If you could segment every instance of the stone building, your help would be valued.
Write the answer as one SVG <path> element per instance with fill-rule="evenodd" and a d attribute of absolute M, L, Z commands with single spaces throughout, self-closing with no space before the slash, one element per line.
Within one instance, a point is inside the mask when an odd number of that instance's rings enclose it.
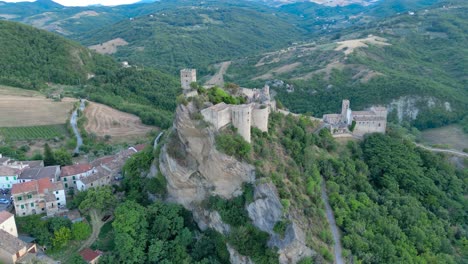
<path fill-rule="evenodd" d="M 350 100 L 343 100 L 341 114 L 326 114 L 323 116 L 323 120 L 330 130 L 333 135 L 350 134 L 361 137 L 368 133 L 385 133 L 386 129 L 387 115 L 387 109 L 384 107 L 372 107 L 365 111 L 352 111 L 350 107 Z M 350 131 L 350 127 L 354 126 L 353 131 Z"/>
<path fill-rule="evenodd" d="M 14 184 L 11 193 L 13 198 L 13 202 L 15 207 L 16 215 L 21 216 L 43 213 L 46 212 L 48 216 L 53 215 L 66 206 L 66 200 L 65 191 L 62 182 L 53 182 L 48 178 L 41 178 L 43 179 L 29 181 L 27 182 Z"/>
<path fill-rule="evenodd" d="M 275 103 L 270 100 L 269 88 L 267 85 L 262 89 L 243 89 L 242 92 L 247 98 L 247 104 L 235 105 L 228 105 L 223 102 L 201 110 L 204 120 L 210 122 L 218 130 L 230 124 L 237 128 L 238 133 L 248 142 L 251 143 L 251 127 L 255 127 L 267 133 L 268 129 L 268 120 L 270 112 L 275 110 Z"/>
<path fill-rule="evenodd" d="M 17 263 L 30 263 L 24 260 L 27 259 L 27 255 L 30 254 L 34 255 L 37 251 L 37 246 L 33 243 L 27 243 L 18 238 L 18 234 L 15 220 L 13 215 L 6 211 L 0 211 L 0 263 L 10 264 Z"/>
<path fill-rule="evenodd" d="M 196 70 L 194 69 L 183 69 L 180 71 L 181 87 L 185 90 L 189 90 L 191 89 L 190 84 L 197 81 L 196 74 Z"/>

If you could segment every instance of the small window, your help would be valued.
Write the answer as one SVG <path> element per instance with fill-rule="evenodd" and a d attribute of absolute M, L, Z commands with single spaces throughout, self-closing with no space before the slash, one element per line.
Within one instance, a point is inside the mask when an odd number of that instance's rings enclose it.
<path fill-rule="evenodd" d="M 12 178 L 15 180 L 18 178 L 14 177 Z"/>
<path fill-rule="evenodd" d="M 56 200 L 59 200 L 59 198 L 56 198 Z"/>
<path fill-rule="evenodd" d="M 44 208 L 40 209 L 43 211 L 46 209 Z"/>
<path fill-rule="evenodd" d="M 77 178 L 74 176 L 71 178 L 74 180 Z"/>
<path fill-rule="evenodd" d="M 24 205 L 21 205 L 21 209 L 24 209 Z"/>
<path fill-rule="evenodd" d="M 93 183 L 91 183 L 91 186 L 93 186 Z"/>
<path fill-rule="evenodd" d="M 62 203 L 58 203 L 58 206 L 62 205 L 60 204 Z"/>
<path fill-rule="evenodd" d="M 74 184 L 76 184 L 76 181 L 73 181 Z"/>
<path fill-rule="evenodd" d="M 31 196 L 33 195 L 29 194 L 27 195 L 28 199 L 31 199 L 33 197 Z"/>
<path fill-rule="evenodd" d="M 60 192 L 56 191 L 56 195 L 57 194 Z"/>
<path fill-rule="evenodd" d="M 22 200 L 22 197 L 17 197 L 17 200 L 20 201 Z"/>
<path fill-rule="evenodd" d="M 63 179 L 65 183 L 67 180 L 67 178 L 65 177 Z"/>
<path fill-rule="evenodd" d="M 6 177 L 7 182 L 9 179 L 9 177 Z"/>
<path fill-rule="evenodd" d="M 34 207 L 34 203 L 29 204 L 32 206 L 30 207 Z"/>
<path fill-rule="evenodd" d="M 68 184 L 66 182 L 65 184 L 65 188 L 68 188 Z"/>

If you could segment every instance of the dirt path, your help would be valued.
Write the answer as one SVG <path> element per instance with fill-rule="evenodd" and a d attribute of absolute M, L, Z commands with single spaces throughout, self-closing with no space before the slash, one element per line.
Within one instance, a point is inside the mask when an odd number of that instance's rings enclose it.
<path fill-rule="evenodd" d="M 102 222 L 99 216 L 95 210 L 91 210 L 90 213 L 92 229 L 92 233 L 90 237 L 85 241 L 78 251 L 80 251 L 84 249 L 85 248 L 89 247 L 95 242 L 99 235 L 101 229 L 105 222 Z"/>
<path fill-rule="evenodd" d="M 424 149 L 434 152 L 439 152 L 446 153 L 461 157 L 466 158 L 468 158 L 468 153 L 465 153 L 457 150 L 451 149 L 442 149 L 425 146 L 421 144 L 415 143 L 415 145 Z"/>
<path fill-rule="evenodd" d="M 330 226 L 334 242 L 334 256 L 335 262 L 333 263 L 339 264 L 343 264 L 345 263 L 342 257 L 342 248 L 340 240 L 340 236 L 338 228 L 336 224 L 336 223 L 333 212 L 329 203 L 327 194 L 326 189 L 326 185 L 324 179 L 322 179 L 322 191 L 321 196 L 323 201 L 325 205 L 326 212 L 326 216 Z"/>
<path fill-rule="evenodd" d="M 219 69 L 217 73 L 208 80 L 205 84 L 205 85 L 210 86 L 214 86 L 216 85 L 221 87 L 224 86 L 224 79 L 223 75 L 227 72 L 227 70 L 231 64 L 231 61 L 225 61 L 227 62 L 222 62 Z"/>

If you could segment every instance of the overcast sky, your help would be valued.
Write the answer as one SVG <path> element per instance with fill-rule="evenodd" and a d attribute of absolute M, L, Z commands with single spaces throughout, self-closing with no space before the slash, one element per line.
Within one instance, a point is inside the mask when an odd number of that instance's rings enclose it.
<path fill-rule="evenodd" d="M 113 5 L 118 5 L 134 3 L 140 1 L 138 0 L 51 0 L 65 6 L 83 6 L 97 4 L 108 5 L 106 6 Z M 23 0 L 0 0 L 0 1 L 9 2 L 23 2 Z M 30 2 L 34 2 L 32 1 L 27 1 Z"/>

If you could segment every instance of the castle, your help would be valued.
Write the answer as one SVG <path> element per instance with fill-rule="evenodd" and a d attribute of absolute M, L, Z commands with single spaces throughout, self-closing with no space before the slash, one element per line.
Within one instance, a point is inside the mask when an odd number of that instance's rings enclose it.
<path fill-rule="evenodd" d="M 347 134 L 351 133 L 356 136 L 361 137 L 368 133 L 385 133 L 387 118 L 387 109 L 384 107 L 372 107 L 366 111 L 352 111 L 350 107 L 350 100 L 343 100 L 341 114 L 327 114 L 323 115 L 323 120 L 333 135 Z"/>
<path fill-rule="evenodd" d="M 247 142 L 251 143 L 251 127 L 255 127 L 264 132 L 268 132 L 268 120 L 270 112 L 275 110 L 276 106 L 275 102 L 270 100 L 269 86 L 265 85 L 264 89 L 247 89 L 243 88 L 242 92 L 247 98 L 248 103 L 239 105 L 229 105 L 222 102 L 202 110 L 201 113 L 206 121 L 210 122 L 218 130 L 230 124 L 231 124 L 236 128 L 238 132 Z"/>
<path fill-rule="evenodd" d="M 194 69 L 181 69 L 183 70 L 180 70 L 181 88 L 182 87 L 184 91 L 190 90 L 191 89 L 190 84 L 197 81 L 196 74 L 196 70 Z"/>

